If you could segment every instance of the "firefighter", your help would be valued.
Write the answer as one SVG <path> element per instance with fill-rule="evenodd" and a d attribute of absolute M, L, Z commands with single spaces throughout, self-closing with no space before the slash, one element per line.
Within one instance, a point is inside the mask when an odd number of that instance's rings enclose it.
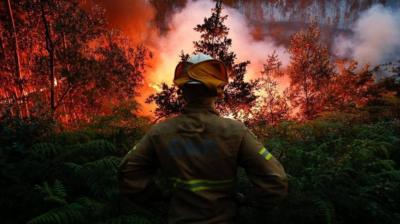
<path fill-rule="evenodd" d="M 226 68 L 222 62 L 204 54 L 194 54 L 186 61 L 178 64 L 175 70 L 174 82 L 182 91 L 186 104 L 180 115 L 154 125 L 132 150 L 122 160 L 119 171 L 120 192 L 124 197 L 128 197 L 138 203 L 143 203 L 163 198 L 162 194 L 156 189 L 153 178 L 158 169 L 161 169 L 174 185 L 169 202 L 168 223 L 234 223 L 237 215 L 238 199 L 235 186 L 237 171 L 239 166 L 244 168 L 253 185 L 253 191 L 238 200 L 249 205 L 260 207 L 267 212 L 278 204 L 285 196 L 287 192 L 287 180 L 283 167 L 273 155 L 258 141 L 253 133 L 240 122 L 232 119 L 220 117 L 215 108 L 215 101 L 223 92 L 223 86 L 227 84 L 228 80 Z"/>

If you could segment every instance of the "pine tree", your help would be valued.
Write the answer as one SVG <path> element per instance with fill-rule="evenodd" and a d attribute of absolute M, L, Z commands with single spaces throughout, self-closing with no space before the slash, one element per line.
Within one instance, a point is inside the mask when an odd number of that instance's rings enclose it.
<path fill-rule="evenodd" d="M 256 122 L 265 122 L 273 125 L 278 123 L 289 118 L 290 110 L 287 97 L 287 91 L 285 91 L 281 94 L 278 90 L 278 83 L 274 78 L 284 76 L 281 68 L 282 64 L 279 60 L 275 51 L 272 54 L 268 56 L 267 60 L 263 67 L 262 75 L 260 80 L 263 93 L 260 110 L 255 118 Z"/>
<path fill-rule="evenodd" d="M 228 38 L 229 29 L 224 23 L 228 17 L 227 15 L 222 15 L 222 1 L 217 1 L 210 17 L 204 19 L 203 23 L 196 26 L 194 30 L 201 33 L 201 39 L 198 41 L 194 41 L 194 53 L 202 53 L 210 55 L 214 58 L 222 61 L 228 69 L 228 74 L 230 81 L 224 90 L 224 97 L 219 100 L 217 104 L 217 108 L 222 115 L 228 115 L 237 118 L 247 119 L 244 115 L 249 115 L 253 106 L 256 102 L 257 97 L 255 94 L 255 89 L 258 84 L 257 80 L 248 82 L 244 80 L 247 69 L 247 65 L 251 62 L 248 61 L 236 63 L 236 54 L 229 49 L 232 45 L 232 39 Z M 169 108 L 159 102 L 167 102 L 167 100 L 161 100 L 161 97 L 174 97 L 175 94 L 170 91 L 172 87 L 169 87 L 161 92 L 151 96 L 150 97 L 147 102 L 155 102 L 158 107 L 156 114 L 158 112 L 157 116 L 161 114 L 165 116 L 178 113 L 183 104 L 174 107 L 177 111 L 169 111 Z M 187 55 L 183 54 L 181 56 L 181 60 L 187 59 Z"/>
<path fill-rule="evenodd" d="M 230 52 L 229 49 L 232 44 L 232 39 L 228 38 L 229 29 L 224 23 L 228 17 L 227 15 L 222 15 L 222 1 L 217 1 L 215 6 L 212 10 L 212 15 L 208 18 L 204 18 L 203 24 L 199 24 L 193 29 L 201 34 L 201 40 L 197 41 L 194 41 L 194 46 L 195 50 L 194 53 L 203 53 L 211 56 L 216 59 L 221 60 L 231 71 L 235 63 L 236 55 L 234 52 Z"/>

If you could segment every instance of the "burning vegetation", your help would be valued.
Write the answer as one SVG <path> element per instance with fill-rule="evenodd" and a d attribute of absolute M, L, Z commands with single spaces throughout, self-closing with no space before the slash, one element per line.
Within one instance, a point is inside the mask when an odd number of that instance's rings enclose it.
<path fill-rule="evenodd" d="M 172 117 L 180 112 L 185 103 L 178 89 L 171 84 L 173 71 L 178 62 L 187 60 L 190 53 L 204 53 L 222 61 L 228 68 L 229 82 L 217 104 L 217 110 L 223 116 L 243 121 L 284 165 L 289 175 L 290 190 L 288 199 L 279 208 L 268 212 L 269 223 L 398 223 L 400 219 L 400 152 L 398 148 L 400 141 L 400 24 L 399 9 L 386 7 L 391 1 L 370 1 L 377 4 L 373 5 L 360 1 L 333 1 L 338 10 L 345 4 L 356 10 L 347 12 L 354 22 L 346 24 L 337 11 L 330 24 L 319 12 L 300 23 L 289 19 L 304 20 L 295 13 L 276 13 L 296 6 L 308 13 L 317 4 L 312 1 L 269 1 L 258 7 L 261 1 L 232 1 L 188 0 L 170 1 L 124 0 L 119 2 L 104 0 L 53 0 L 14 1 L 4 0 L 0 5 L 0 178 L 0 215 L 5 223 L 163 223 L 167 212 L 166 204 L 133 205 L 118 197 L 116 168 L 122 157 L 154 122 Z M 244 206 L 240 211 L 239 223 L 263 223 L 266 212 Z M 240 171 L 238 175 L 239 190 L 246 192 L 250 184 Z M 157 179 L 167 192 L 168 188 L 161 174 Z M 267 15 L 274 19 L 264 21 Z"/>

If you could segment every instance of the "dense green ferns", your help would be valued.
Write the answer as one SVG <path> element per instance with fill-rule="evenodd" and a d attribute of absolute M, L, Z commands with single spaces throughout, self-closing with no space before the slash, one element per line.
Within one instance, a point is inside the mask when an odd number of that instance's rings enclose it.
<path fill-rule="evenodd" d="M 268 127 L 263 129 L 266 147 L 282 162 L 289 176 L 289 195 L 279 207 L 270 211 L 258 210 L 248 207 L 240 208 L 239 223 L 359 223 L 400 223 L 400 149 L 400 123 L 397 119 L 369 122 L 349 115 L 337 114 L 323 117 L 306 123 L 284 122 L 275 127 Z M 0 124 L 0 176 L 0 214 L 3 223 L 25 223 L 36 224 L 57 223 L 61 224 L 78 223 L 105 223 L 109 224 L 140 223 L 164 223 L 167 206 L 145 207 L 133 204 L 118 195 L 117 178 L 117 168 L 121 158 L 140 137 L 143 131 L 121 130 L 91 129 L 56 134 L 40 132 L 29 126 L 38 124 L 31 121 L 6 121 Z M 238 173 L 238 190 L 245 193 L 251 190 L 251 184 L 241 169 Z M 31 138 L 21 138 L 27 134 Z M 157 183 L 163 183 L 161 178 Z"/>

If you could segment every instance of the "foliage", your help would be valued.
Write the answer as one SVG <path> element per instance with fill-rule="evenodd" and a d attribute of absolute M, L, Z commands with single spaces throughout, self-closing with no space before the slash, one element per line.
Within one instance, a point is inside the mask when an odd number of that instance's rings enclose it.
<path fill-rule="evenodd" d="M 135 115 L 139 105 L 131 98 L 137 94 L 137 87 L 141 82 L 148 51 L 142 46 L 132 47 L 130 42 L 119 32 L 107 29 L 103 8 L 96 5 L 85 10 L 77 6 L 81 1 L 21 1 L 7 1 L 20 16 L 15 17 L 15 26 L 19 37 L 17 41 L 27 52 L 21 52 L 21 77 L 17 77 L 15 54 L 18 50 L 13 41 L 13 31 L 8 14 L 0 15 L 1 28 L 0 81 L 7 84 L 0 86 L 0 215 L 2 223 L 162 223 L 165 219 L 167 204 L 157 204 L 152 207 L 132 203 L 118 195 L 117 167 L 121 159 L 142 136 L 149 126 L 148 120 Z M 327 48 L 320 42 L 319 28 L 314 25 L 293 35 L 290 48 L 291 60 L 288 71 L 291 82 L 291 95 L 278 93 L 274 78 L 282 75 L 280 63 L 275 54 L 268 56 L 261 81 L 244 82 L 248 62 L 236 62 L 236 54 L 230 50 L 232 40 L 227 37 L 229 30 L 223 23 L 228 18 L 221 14 L 221 2 L 217 1 L 211 15 L 195 28 L 201 35 L 201 40 L 195 42 L 195 51 L 209 54 L 225 62 L 230 70 L 230 80 L 223 102 L 228 107 L 218 109 L 236 117 L 242 116 L 239 107 L 248 116 L 257 100 L 253 89 L 261 86 L 267 94 L 258 113 L 253 116 L 254 122 L 248 122 L 249 126 L 264 142 L 267 148 L 283 163 L 289 178 L 289 195 L 278 208 L 268 211 L 245 207 L 240 208 L 239 223 L 385 223 L 400 223 L 400 102 L 399 81 L 393 77 L 374 82 L 374 71 L 368 67 L 358 68 L 356 62 L 344 62 L 333 69 Z M 157 117 L 163 117 L 178 112 L 183 103 L 176 88 L 162 84 L 162 92 L 148 99 L 158 104 Z M 238 191 L 248 193 L 252 187 L 243 170 L 238 170 Z M 289 121 L 288 95 L 292 104 L 300 108 L 302 122 Z M 44 113 L 49 109 L 51 80 L 57 80 L 57 86 L 54 82 L 55 114 Z M 164 177 L 161 173 L 155 180 L 166 191 L 170 191 Z M 54 116 L 63 122 L 74 122 L 75 125 L 63 126 L 55 121 Z M 186 60 L 188 55 L 182 54 L 181 59 Z M 51 32 L 44 31 L 48 24 Z M 20 87 L 28 94 L 24 97 Z M 54 79 L 49 77 L 54 70 Z M 398 67 L 393 71 L 398 74 Z"/>
<path fill-rule="evenodd" d="M 0 174 L 1 178 L 0 201 L 2 223 L 92 223 L 96 222 L 107 223 L 126 223 L 132 221 L 139 223 L 158 223 L 157 218 L 149 217 L 147 213 L 132 206 L 118 196 L 117 168 L 121 158 L 142 134 L 144 130 L 132 132 L 128 129 L 123 132 L 104 132 L 109 127 L 84 128 L 80 130 L 57 133 L 49 130 L 46 134 L 28 131 L 35 129 L 38 124 L 30 121 L 20 120 L 0 122 L 0 130 L 2 134 L 2 143 L 0 147 Z M 22 138 L 17 135 L 24 135 Z"/>
<path fill-rule="evenodd" d="M 263 211 L 248 207 L 240 207 L 239 223 L 262 223 L 267 219 L 269 223 L 353 223 L 358 221 L 372 223 L 396 223 L 400 221 L 400 195 L 398 190 L 400 186 L 400 152 L 397 147 L 400 142 L 400 123 L 382 111 L 378 119 L 370 115 L 367 108 L 351 114 L 342 112 L 326 113 L 319 118 L 303 123 L 289 121 L 281 122 L 274 126 L 250 126 L 254 130 L 259 130 L 264 136 L 266 146 L 283 164 L 289 177 L 289 195 L 279 207 L 270 211 Z M 143 207 L 118 197 L 117 179 L 116 170 L 121 158 L 142 135 L 143 131 L 130 132 L 128 128 L 119 138 L 120 132 L 105 132 L 110 127 L 98 125 L 68 132 L 54 133 L 49 129 L 47 134 L 40 132 L 31 132 L 40 124 L 30 121 L 2 121 L 0 125 L 2 143 L 0 147 L 0 174 L 1 178 L 0 199 L 1 215 L 3 223 L 158 223 L 165 219 L 166 205 L 154 205 L 157 207 Z M 238 190 L 245 193 L 250 191 L 252 186 L 242 169 L 238 174 Z M 162 177 L 158 177 L 158 183 L 162 183 Z M 24 134 L 25 138 L 15 137 Z M 17 210 L 19 215 L 15 216 Z"/>
<path fill-rule="evenodd" d="M 0 116 L 7 111 L 12 117 L 49 116 L 55 120 L 68 124 L 73 124 L 83 121 L 91 121 L 93 115 L 98 116 L 110 114 L 105 108 L 110 104 L 117 105 L 122 101 L 135 97 L 138 93 L 138 87 L 142 82 L 145 63 L 151 56 L 150 52 L 142 45 L 135 46 L 122 32 L 109 28 L 105 13 L 105 9 L 94 3 L 84 5 L 82 1 L 77 0 L 67 1 L 25 1 L 10 1 L 11 10 L 15 15 L 15 35 L 10 24 L 11 16 L 0 16 L 0 26 L 2 30 L 1 47 L 4 57 L 0 57 L 0 74 L 1 78 L 0 95 Z M 20 63 L 20 77 L 18 78 L 14 68 L 16 64 L 14 55 L 18 56 Z M 21 47 L 16 49 L 14 42 Z M 13 42 L 15 36 L 19 37 Z"/>
<path fill-rule="evenodd" d="M 278 56 L 274 51 L 272 54 L 268 56 L 267 60 L 263 67 L 263 71 L 261 73 L 260 83 L 261 91 L 260 95 L 262 96 L 259 100 L 260 107 L 255 116 L 252 120 L 259 123 L 266 123 L 272 125 L 274 125 L 282 121 L 289 119 L 291 110 L 290 109 L 288 101 L 288 95 L 287 91 L 280 93 L 278 89 L 278 82 L 274 78 L 283 76 L 283 72 L 281 67 L 282 63 L 279 61 Z"/>
<path fill-rule="evenodd" d="M 315 22 L 309 26 L 309 27 L 294 34 L 291 39 L 288 50 L 290 54 L 290 62 L 287 74 L 290 79 L 290 97 L 292 105 L 300 108 L 300 117 L 307 119 L 313 119 L 317 113 L 321 111 L 322 103 L 323 90 L 327 85 L 334 72 L 328 48 L 321 43 L 320 36 L 320 30 Z"/>
<path fill-rule="evenodd" d="M 330 117 L 326 119 L 321 118 L 304 124 L 285 122 L 276 127 L 267 130 L 268 136 L 266 145 L 283 164 L 289 176 L 289 195 L 279 209 L 270 212 L 268 220 L 271 223 L 352 223 L 356 222 L 377 223 L 397 223 L 400 219 L 399 201 L 400 173 L 398 158 L 399 151 L 397 146 L 400 142 L 399 121 L 371 123 L 358 123 L 353 119 L 346 120 L 342 118 L 334 120 Z"/>
<path fill-rule="evenodd" d="M 181 94 L 176 86 L 170 86 L 166 83 L 162 83 L 161 86 L 161 91 L 156 94 L 152 94 L 147 100 L 146 98 L 146 103 L 150 103 L 154 102 L 157 106 L 156 110 L 155 111 L 155 116 L 159 119 L 175 115 L 179 112 L 180 112 L 184 104 L 184 100 L 182 94 Z"/>

